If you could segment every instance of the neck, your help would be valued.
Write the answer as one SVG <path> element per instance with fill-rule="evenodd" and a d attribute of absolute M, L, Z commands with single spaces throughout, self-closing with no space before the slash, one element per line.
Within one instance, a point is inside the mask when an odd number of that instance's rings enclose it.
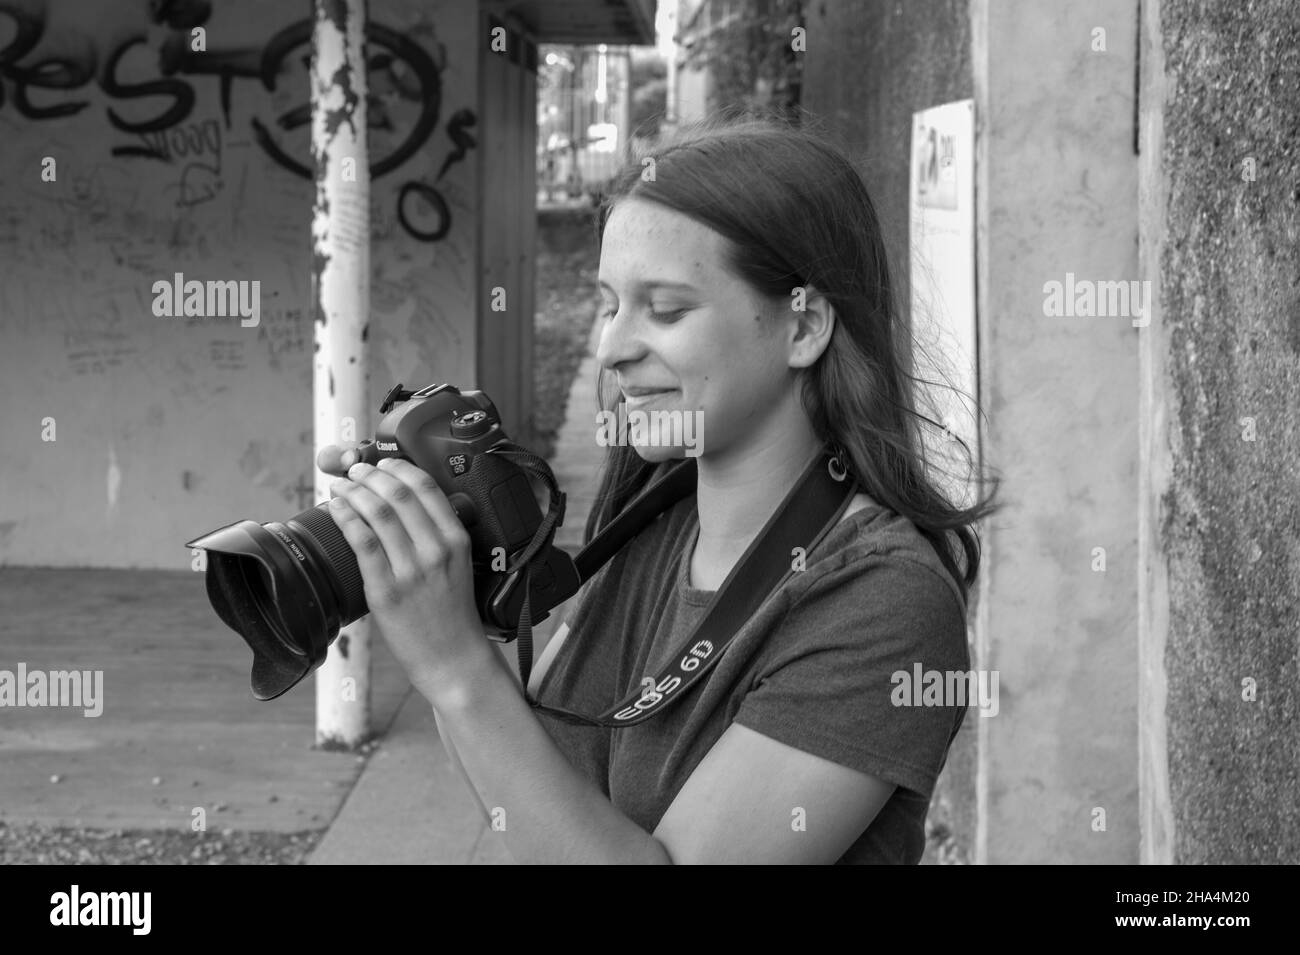
<path fill-rule="evenodd" d="M 699 530 L 696 546 L 698 552 L 725 558 L 740 556 L 774 513 L 820 448 L 820 443 L 808 422 L 801 416 L 803 425 L 781 435 L 746 448 L 731 450 L 716 458 L 702 454 L 697 463 L 697 503 Z"/>

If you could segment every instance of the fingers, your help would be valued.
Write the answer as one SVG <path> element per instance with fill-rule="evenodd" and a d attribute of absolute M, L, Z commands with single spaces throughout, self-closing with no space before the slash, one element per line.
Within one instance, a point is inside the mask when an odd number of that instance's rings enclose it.
<path fill-rule="evenodd" d="M 317 468 L 325 473 L 340 477 L 346 477 L 348 470 L 356 461 L 356 454 L 353 448 L 337 445 L 328 445 L 321 449 L 317 458 Z"/>
<path fill-rule="evenodd" d="M 370 528 L 359 512 L 351 507 L 347 497 L 341 495 L 331 499 L 329 511 L 355 556 L 365 584 L 367 603 L 373 606 L 382 606 L 392 602 L 396 595 L 382 591 L 396 587 L 390 562 L 380 539 Z"/>
<path fill-rule="evenodd" d="M 410 462 L 400 459 L 386 459 L 380 462 L 388 473 L 413 491 L 428 516 L 432 519 L 443 539 L 453 544 L 464 543 L 468 545 L 469 535 L 446 496 L 434 478 Z"/>
<path fill-rule="evenodd" d="M 349 480 L 334 481 L 330 494 L 346 501 L 349 509 L 335 509 L 336 518 L 347 514 L 347 510 L 355 511 L 379 543 L 391 567 L 391 577 L 398 586 L 421 583 L 429 571 L 448 567 L 458 550 L 468 554 L 470 538 L 433 478 L 408 462 L 386 458 L 378 468 L 358 463 L 349 472 Z M 358 539 L 366 546 L 373 546 L 357 528 Z"/>
<path fill-rule="evenodd" d="M 331 512 L 337 519 L 353 512 L 365 523 L 368 533 L 376 538 L 390 569 L 377 575 L 373 580 L 390 579 L 398 583 L 416 583 L 423 575 L 423 566 L 417 558 L 415 541 L 427 541 L 436 534 L 436 527 L 416 499 L 412 491 L 379 469 L 361 463 L 351 470 L 352 479 L 341 479 L 331 484 Z M 358 536 L 366 546 L 374 547 L 358 530 Z M 345 501 L 346 507 L 337 505 L 339 500 Z M 346 533 L 347 529 L 339 522 L 340 529 Z"/>

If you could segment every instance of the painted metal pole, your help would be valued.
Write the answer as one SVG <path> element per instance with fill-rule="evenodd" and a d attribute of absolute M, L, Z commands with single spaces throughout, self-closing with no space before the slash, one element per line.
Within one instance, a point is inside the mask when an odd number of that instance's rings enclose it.
<path fill-rule="evenodd" d="M 312 147 L 316 187 L 312 224 L 315 351 L 313 373 L 314 457 L 324 445 L 353 443 L 368 436 L 370 427 L 368 324 L 369 320 L 369 180 L 366 127 L 366 73 L 363 56 L 365 0 L 315 0 L 311 79 Z M 353 748 L 367 739 L 370 729 L 370 637 L 368 617 L 345 628 L 329 650 L 328 657 L 316 674 L 316 744 L 325 748 Z M 331 477 L 315 470 L 317 502 L 328 499 Z"/>

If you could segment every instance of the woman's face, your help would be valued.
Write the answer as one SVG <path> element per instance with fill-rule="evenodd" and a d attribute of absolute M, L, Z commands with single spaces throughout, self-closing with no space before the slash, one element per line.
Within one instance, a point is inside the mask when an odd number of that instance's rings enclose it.
<path fill-rule="evenodd" d="M 659 444 L 637 442 L 634 428 L 628 434 L 643 460 L 658 461 L 682 457 L 684 453 L 714 455 L 781 438 L 778 410 L 794 398 L 794 370 L 789 365 L 787 325 L 793 322 L 793 313 L 761 298 L 746 283 L 723 267 L 724 239 L 719 234 L 688 217 L 646 200 L 624 199 L 615 206 L 606 223 L 599 270 L 603 320 L 596 359 L 616 377 L 626 399 L 629 422 L 636 411 L 681 413 L 659 416 L 660 422 L 681 419 L 680 435 L 694 434 L 698 447 L 692 450 L 689 440 L 665 447 L 666 428 L 658 429 Z M 693 418 L 694 432 L 687 432 L 687 418 Z M 638 398 L 637 391 L 656 391 Z"/>

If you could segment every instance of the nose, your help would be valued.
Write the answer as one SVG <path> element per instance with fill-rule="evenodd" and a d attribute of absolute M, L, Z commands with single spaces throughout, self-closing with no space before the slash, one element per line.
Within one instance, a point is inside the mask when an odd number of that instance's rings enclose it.
<path fill-rule="evenodd" d="M 603 367 L 613 370 L 620 364 L 636 361 L 645 354 L 646 348 L 636 328 L 632 316 L 628 314 L 628 309 L 621 307 L 618 312 L 606 317 L 598 339 L 596 359 Z"/>

